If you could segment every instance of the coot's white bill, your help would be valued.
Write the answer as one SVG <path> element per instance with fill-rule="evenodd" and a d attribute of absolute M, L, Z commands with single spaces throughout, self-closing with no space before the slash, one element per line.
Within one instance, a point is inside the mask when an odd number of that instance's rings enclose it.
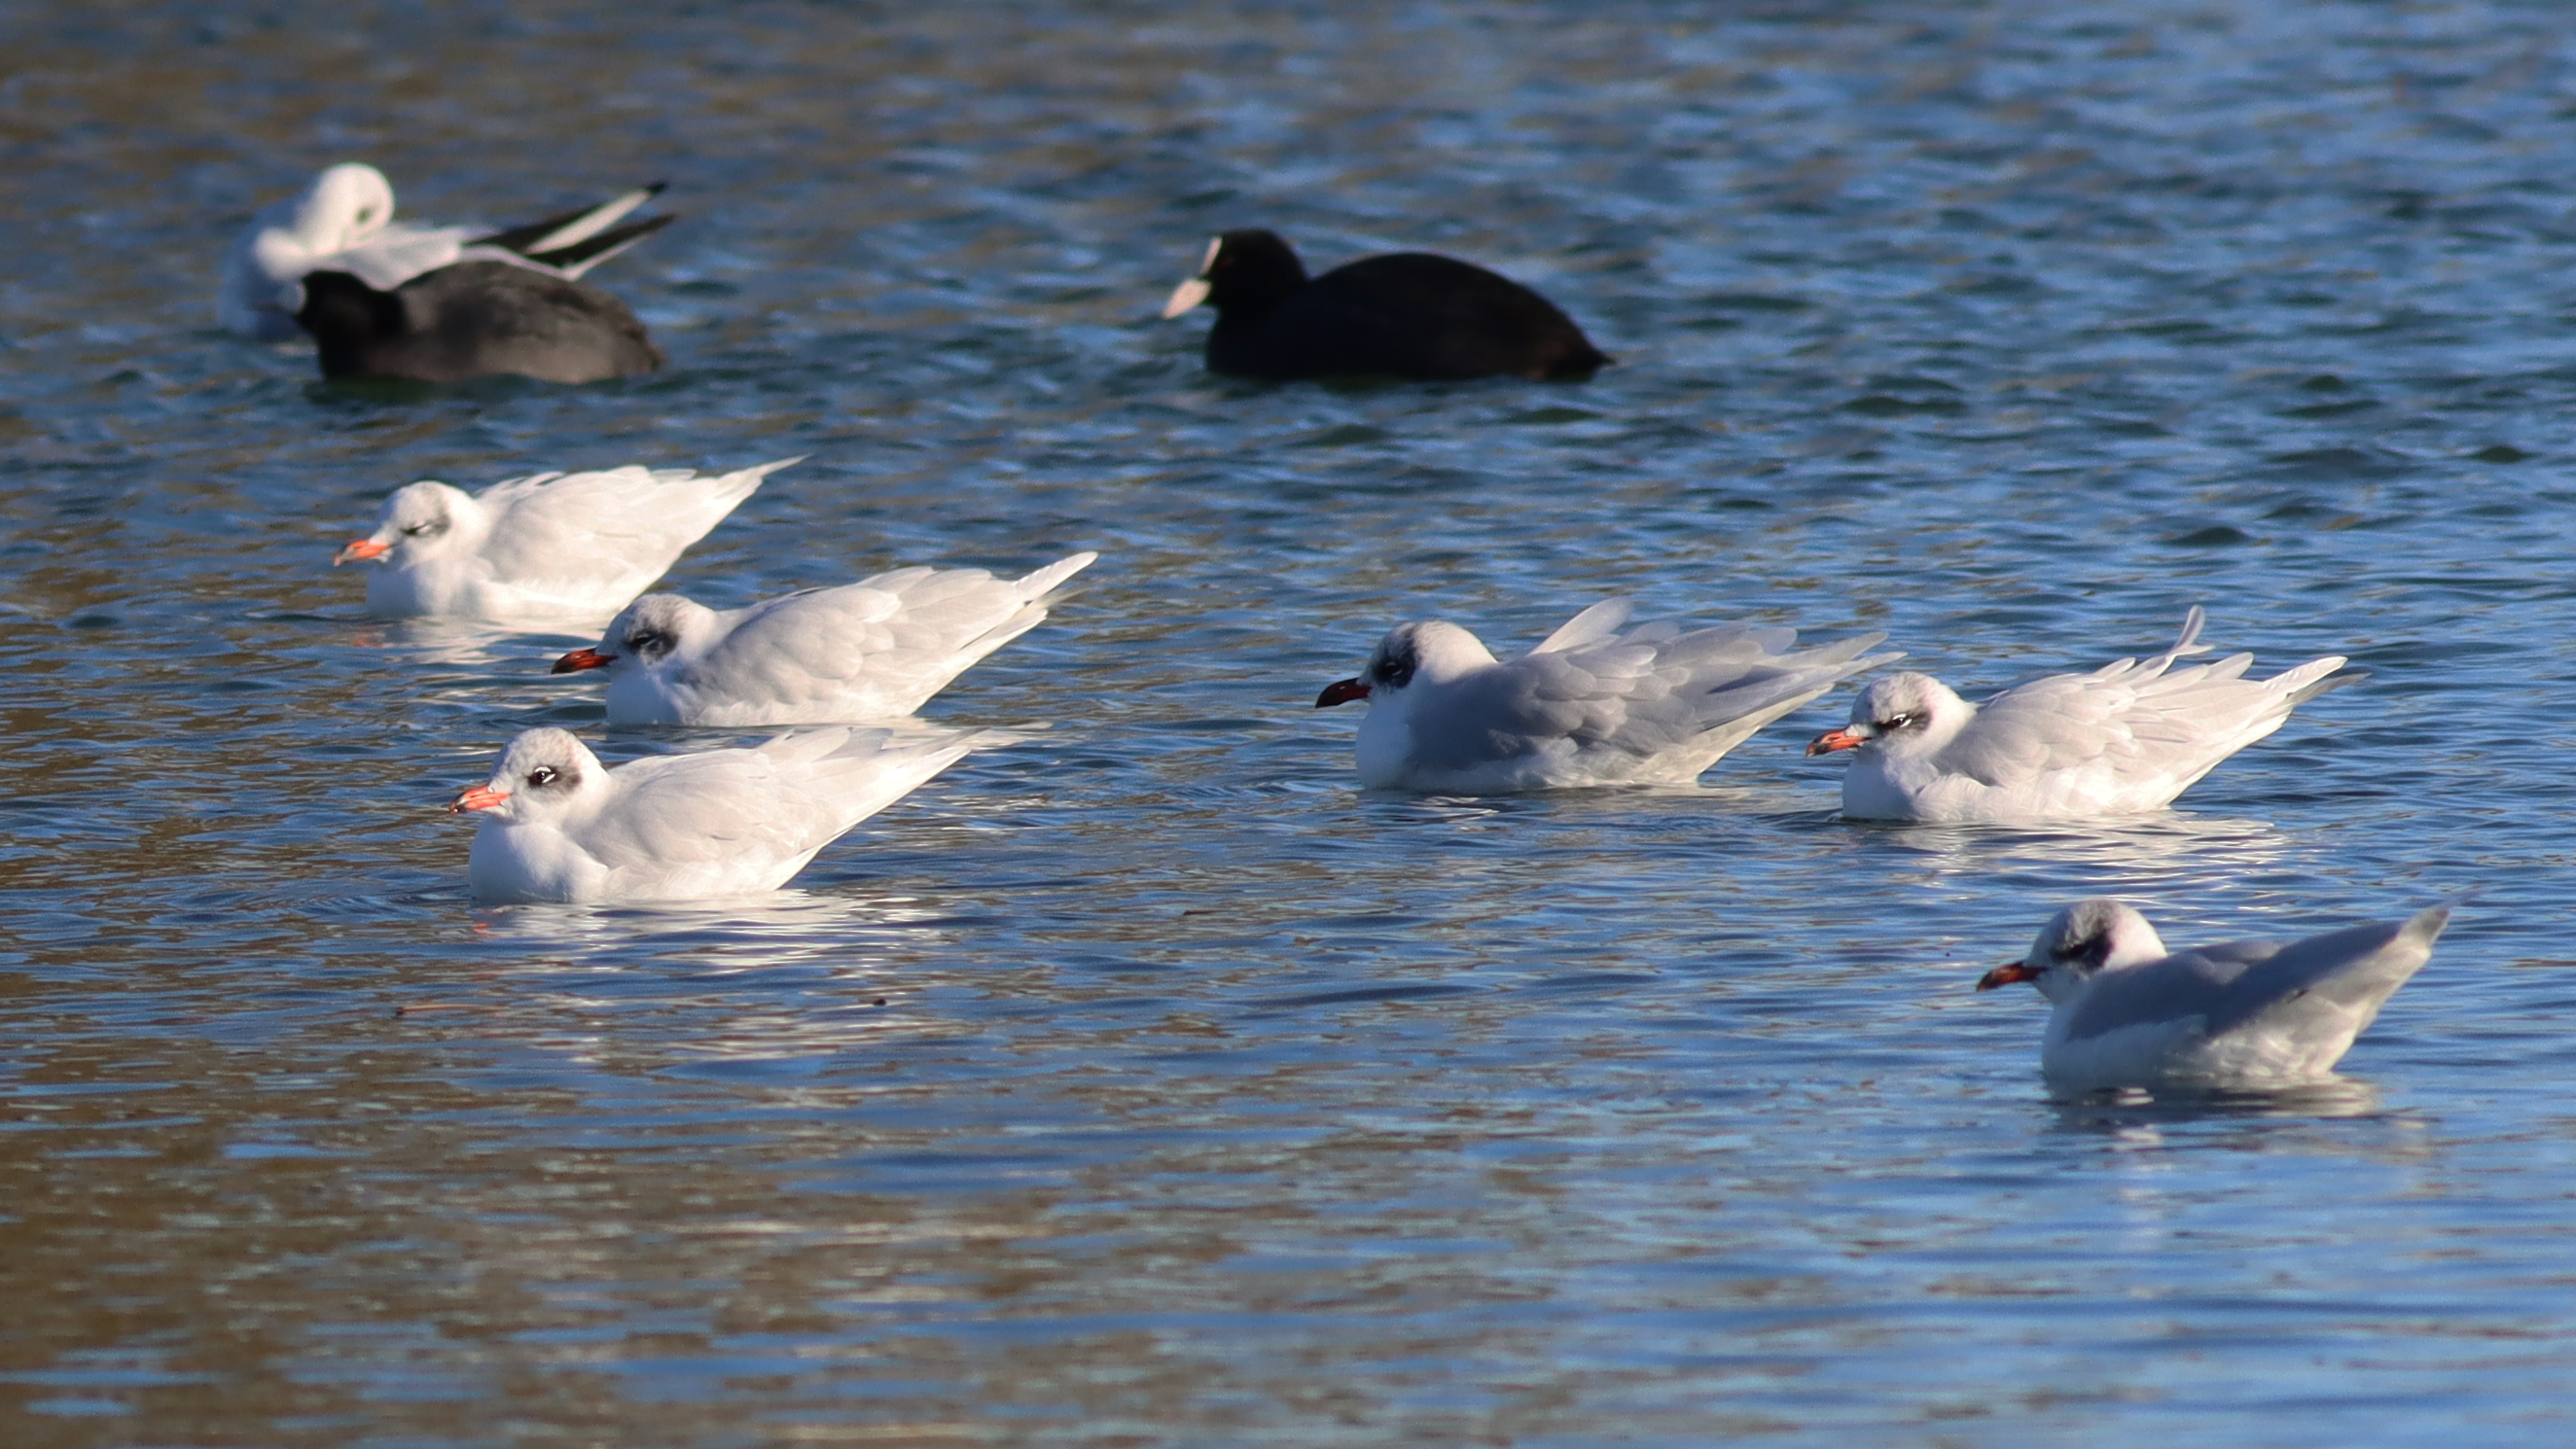
<path fill-rule="evenodd" d="M 2205 615 L 2194 605 L 2173 647 L 2146 660 L 2122 659 L 2089 674 L 2046 676 L 1972 705 L 1934 678 L 1909 671 L 1874 680 L 1856 697 L 1848 725 L 1817 737 L 1806 753 L 1856 752 L 1843 784 L 1843 814 L 1855 818 L 1944 823 L 2008 823 L 2161 809 L 2226 758 L 2281 728 L 2295 706 L 2364 676 L 2340 673 L 2345 657 L 2324 656 L 2264 680 L 2243 679 L 2254 658 L 2248 653 L 2176 670 L 2179 657 L 2208 652 L 2197 640 Z"/>
<path fill-rule="evenodd" d="M 980 746 L 1008 738 L 987 732 L 865 730 L 838 728 L 781 736 L 754 748 L 649 757 L 609 770 L 573 734 L 557 729 L 526 730 L 505 749 L 488 783 L 459 793 L 449 810 L 480 818 L 467 869 L 474 898 L 482 903 L 660 901 L 758 893 L 779 888 L 826 845 Z"/>
<path fill-rule="evenodd" d="M 750 496 L 767 475 L 800 460 L 786 459 L 722 475 L 632 466 L 599 472 L 543 473 L 502 482 L 473 495 L 444 483 L 424 480 L 399 489 L 386 500 L 375 532 L 343 548 L 333 562 L 370 561 L 377 566 L 368 580 L 368 608 L 378 616 L 459 618 L 485 621 L 596 625 L 633 601 L 689 547 Z"/>
<path fill-rule="evenodd" d="M 1197 273 L 1176 286 L 1159 315 L 1165 320 L 1176 318 L 1204 303 L 1210 295 L 1212 284 L 1208 276 L 1224 244 L 1222 236 L 1210 240 Z"/>
<path fill-rule="evenodd" d="M 1048 617 L 1048 594 L 1098 557 L 1084 551 L 1013 581 L 976 569 L 905 568 L 839 587 L 804 591 L 728 611 L 711 610 L 675 593 L 638 598 L 609 623 L 599 646 L 564 654 L 553 672 L 605 669 L 609 723 L 726 726 L 878 720 L 909 715 L 961 672 Z"/>
<path fill-rule="evenodd" d="M 1527 654 L 1503 663 L 1466 629 L 1443 620 L 1402 624 L 1383 638 L 1361 676 L 1328 685 L 1316 702 L 1319 708 L 1365 699 L 1370 707 L 1357 732 L 1357 764 L 1361 785 L 1443 793 L 1486 794 L 1631 782 L 1688 783 L 1747 737 L 1853 673 L 1901 658 L 1901 654 L 1862 655 L 1886 635 L 1873 633 L 1794 653 L 1795 630 L 1732 625 L 1688 631 L 1668 620 L 1621 630 L 1633 606 L 1616 598 L 1586 609 Z"/>
<path fill-rule="evenodd" d="M 2092 899 L 2064 908 L 2042 929 L 2026 957 L 1985 973 L 1978 990 L 2031 981 L 2054 1005 L 2042 1044 L 2042 1071 L 2052 1089 L 2070 1094 L 2112 1088 L 2262 1090 L 2313 1082 L 2328 1075 L 2391 995 L 2425 964 L 2450 915 L 2450 905 L 2431 907 L 2402 921 L 2367 924 L 2291 942 L 2246 940 L 2170 953 L 2141 913 L 2116 900 Z"/>

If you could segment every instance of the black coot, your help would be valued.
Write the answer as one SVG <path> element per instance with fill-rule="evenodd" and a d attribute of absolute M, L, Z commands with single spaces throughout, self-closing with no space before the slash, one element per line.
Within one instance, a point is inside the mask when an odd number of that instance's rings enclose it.
<path fill-rule="evenodd" d="M 1310 280 L 1292 247 L 1270 230 L 1228 230 L 1212 242 L 1199 275 L 1176 290 L 1163 313 L 1168 319 L 1206 301 L 1218 311 L 1204 354 L 1210 370 L 1277 381 L 1367 374 L 1422 379 L 1462 379 L 1505 374 L 1552 380 L 1583 380 L 1614 360 L 1596 349 L 1576 324 L 1539 294 L 1497 274 L 1454 258 L 1425 253 L 1396 253 L 1357 260 Z"/>
<path fill-rule="evenodd" d="M 322 372 L 329 379 L 371 378 L 450 382 L 503 373 L 555 382 L 582 383 L 652 372 L 665 362 L 640 319 L 605 291 L 551 273 L 503 262 L 454 263 L 414 278 L 391 291 L 379 291 L 349 272 L 315 272 L 303 278 L 304 303 L 295 320 L 317 340 Z"/>

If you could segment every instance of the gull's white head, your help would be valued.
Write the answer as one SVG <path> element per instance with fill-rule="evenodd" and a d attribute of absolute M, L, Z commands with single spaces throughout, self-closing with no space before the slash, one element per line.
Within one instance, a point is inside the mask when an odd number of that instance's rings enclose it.
<path fill-rule="evenodd" d="M 387 562 L 400 568 L 479 547 L 488 526 L 481 507 L 471 495 L 442 482 L 425 480 L 405 486 L 389 496 L 380 511 L 378 528 L 368 537 L 350 542 L 335 556 L 334 565 L 362 560 Z"/>
<path fill-rule="evenodd" d="M 1316 701 L 1319 709 L 1366 698 L 1384 704 L 1402 704 L 1408 689 L 1418 681 L 1441 685 L 1496 662 L 1494 657 L 1471 632 L 1450 622 L 1436 620 L 1398 625 L 1381 640 L 1361 675 L 1329 684 Z"/>
<path fill-rule="evenodd" d="M 2095 897 L 2061 909 L 2042 928 L 2025 958 L 1988 971 L 1976 985 L 1982 991 L 2026 980 L 2055 1002 L 2084 992 L 2099 971 L 2158 960 L 2169 954 L 2152 926 L 2142 914 L 2120 901 Z"/>
<path fill-rule="evenodd" d="M 571 651 L 554 662 L 551 673 L 565 673 L 594 668 L 609 668 L 612 678 L 631 670 L 651 670 L 676 657 L 693 655 L 717 634 L 716 612 L 677 594 L 658 593 L 641 596 L 609 622 L 599 646 Z"/>
<path fill-rule="evenodd" d="M 341 251 L 369 240 L 392 222 L 395 202 L 390 183 L 378 169 L 362 163 L 341 163 L 323 171 L 299 200 L 289 226 L 299 244 L 318 255 Z"/>
<path fill-rule="evenodd" d="M 1874 746 L 1895 753 L 1936 750 L 1947 743 L 1975 714 L 1976 708 L 1930 675 L 1901 671 L 1873 681 L 1854 700 L 1848 725 L 1819 735 L 1805 751 L 1809 756 Z"/>
<path fill-rule="evenodd" d="M 449 806 L 450 813 L 482 815 L 485 819 L 514 824 L 559 821 L 611 789 L 606 768 L 578 738 L 562 729 L 542 728 L 524 731 L 505 748 L 487 784 L 462 791 Z"/>

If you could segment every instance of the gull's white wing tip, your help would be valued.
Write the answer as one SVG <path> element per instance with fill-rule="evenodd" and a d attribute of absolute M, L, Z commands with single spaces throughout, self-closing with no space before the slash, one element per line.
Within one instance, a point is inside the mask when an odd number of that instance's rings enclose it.
<path fill-rule="evenodd" d="M 2405 934 L 2418 937 L 2428 944 L 2444 931 L 2454 908 L 2449 902 L 2421 910 L 2407 920 L 2404 930 Z"/>
<path fill-rule="evenodd" d="M 1004 727 L 987 727 L 975 729 L 964 734 L 957 742 L 969 750 L 999 748 L 1032 741 L 1054 727 L 1050 720 Z"/>
<path fill-rule="evenodd" d="M 2483 895 L 2486 887 L 2478 886 L 2455 893 L 2409 917 L 2401 929 L 2401 935 L 2414 938 L 2428 946 L 2443 933 L 2454 911 Z"/>
<path fill-rule="evenodd" d="M 1897 650 L 1858 658 L 1851 662 L 1847 671 L 1847 675 L 1887 666 L 1907 658 L 1906 651 Z M 1865 648 L 1884 639 L 1883 633 L 1860 647 Z"/>
<path fill-rule="evenodd" d="M 1015 587 L 1030 598 L 1043 597 L 1096 561 L 1100 555 L 1093 551 L 1082 551 L 1033 571 L 1017 581 Z"/>
<path fill-rule="evenodd" d="M 2285 671 L 2262 683 L 2286 690 L 2286 703 L 2292 707 L 2302 705 L 2326 693 L 2370 678 L 2369 672 L 2344 668 L 2349 661 L 2343 656 L 2325 656 Z"/>
<path fill-rule="evenodd" d="M 1581 611 L 1531 650 L 1531 654 L 1555 653 L 1582 647 L 1610 637 L 1634 612 L 1633 600 L 1614 596 L 1596 603 Z"/>
<path fill-rule="evenodd" d="M 718 474 L 700 474 L 700 482 L 721 485 L 716 496 L 732 498 L 737 506 L 759 488 L 770 475 L 801 462 L 811 455 L 801 455 Z"/>
<path fill-rule="evenodd" d="M 2198 643 L 2198 639 L 2205 625 L 2206 615 L 2203 606 L 2195 604 L 2189 606 L 2175 642 L 2165 653 L 2168 658 L 2208 652 L 2211 646 Z"/>

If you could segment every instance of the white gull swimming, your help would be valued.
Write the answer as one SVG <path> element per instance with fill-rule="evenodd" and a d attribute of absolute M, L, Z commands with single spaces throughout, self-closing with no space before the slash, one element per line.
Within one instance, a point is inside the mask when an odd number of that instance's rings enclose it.
<path fill-rule="evenodd" d="M 505 748 L 488 782 L 461 792 L 448 808 L 481 820 L 468 860 L 473 897 L 481 903 L 663 901 L 759 893 L 780 887 L 828 844 L 980 746 L 1008 738 L 988 732 L 827 729 L 780 736 L 757 747 L 648 757 L 611 770 L 569 732 L 550 728 L 525 731 Z"/>
<path fill-rule="evenodd" d="M 2265 680 L 2243 679 L 2254 657 L 2242 653 L 2204 665 L 2175 669 L 2179 657 L 2208 651 L 2196 642 L 2205 616 L 2195 605 L 2171 649 L 2145 660 L 2123 659 L 2087 674 L 2056 675 L 2023 684 L 1973 705 L 1930 676 L 1906 671 L 1872 681 L 1855 699 L 1848 725 L 1817 737 L 1806 753 L 1857 752 L 1842 784 L 1844 816 L 1934 823 L 2015 822 L 2159 810 L 2231 755 L 2278 730 L 2296 706 L 2362 676 L 2336 673 L 2348 662 L 2341 656 L 2320 657 Z"/>
<path fill-rule="evenodd" d="M 2069 1094 L 2114 1088 L 2269 1089 L 2314 1082 L 2328 1075 L 2392 994 L 2425 964 L 2451 913 L 2448 905 L 2432 907 L 2401 921 L 2356 926 L 2291 942 L 2243 940 L 2170 953 L 2142 914 L 2115 899 L 2091 899 L 2060 910 L 2042 930 L 2025 958 L 1985 973 L 1979 991 L 2030 981 L 2054 1004 L 2042 1045 L 2042 1072 L 2052 1089 Z"/>
<path fill-rule="evenodd" d="M 983 569 L 902 568 L 843 586 L 799 592 L 730 611 L 712 610 L 674 593 L 639 597 L 610 622 L 598 647 L 571 651 L 555 662 L 554 673 L 604 669 L 609 723 L 720 726 L 861 721 L 909 715 L 964 670 L 1048 617 L 1049 594 L 1098 557 L 1084 551 L 1017 579 L 998 578 Z"/>
<path fill-rule="evenodd" d="M 720 475 L 636 466 L 594 472 L 537 474 L 498 483 L 474 495 L 438 481 L 414 482 L 388 496 L 373 534 L 345 545 L 333 563 L 375 563 L 367 588 L 369 611 L 384 617 L 433 617 L 498 622 L 595 624 L 625 607 L 661 576 L 687 547 L 705 535 L 754 492 L 766 476 L 799 460 L 787 459 Z"/>
<path fill-rule="evenodd" d="M 1356 761 L 1361 785 L 1465 795 L 1634 782 L 1688 783 L 1741 741 L 1853 673 L 1903 657 L 1894 653 L 1863 657 L 1885 634 L 1873 633 L 1794 653 L 1795 630 L 1732 625 L 1686 631 L 1677 622 L 1657 621 L 1621 631 L 1633 605 L 1617 598 L 1588 607 L 1524 656 L 1501 662 L 1468 630 L 1443 620 L 1402 624 L 1383 637 L 1362 675 L 1327 686 L 1317 708 L 1365 699 L 1370 707 L 1357 732 Z"/>

